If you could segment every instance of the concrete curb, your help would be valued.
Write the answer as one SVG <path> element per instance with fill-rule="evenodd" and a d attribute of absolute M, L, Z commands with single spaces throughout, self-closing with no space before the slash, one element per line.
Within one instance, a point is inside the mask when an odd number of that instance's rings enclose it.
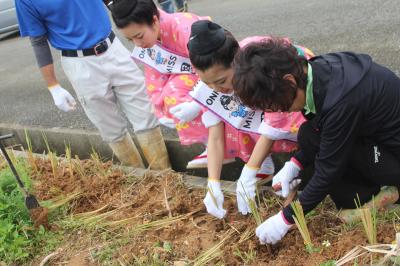
<path fill-rule="evenodd" d="M 61 128 L 47 128 L 36 126 L 25 126 L 9 124 L 4 124 L 0 123 L 0 134 L 4 134 L 13 133 L 15 137 L 6 141 L 6 145 L 21 145 L 27 150 L 25 131 L 27 132 L 31 140 L 33 152 L 40 154 L 47 151 L 46 145 L 43 136 L 46 136 L 48 143 L 52 150 L 57 152 L 57 155 L 63 155 L 65 152 L 65 145 L 70 145 L 73 155 L 77 155 L 82 159 L 89 158 L 93 148 L 103 158 L 106 160 L 114 159 L 111 150 L 108 146 L 101 138 L 99 133 L 95 131 L 89 131 L 77 129 Z M 201 176 L 207 176 L 207 169 L 186 170 L 186 163 L 205 149 L 201 145 L 181 146 L 178 139 L 165 139 L 172 166 L 175 171 L 180 172 L 185 172 L 190 175 Z M 221 175 L 224 180 L 236 180 L 240 175 L 244 163 L 237 159 L 237 162 L 224 166 Z M 289 156 L 288 154 L 274 155 L 275 169 L 280 169 Z"/>

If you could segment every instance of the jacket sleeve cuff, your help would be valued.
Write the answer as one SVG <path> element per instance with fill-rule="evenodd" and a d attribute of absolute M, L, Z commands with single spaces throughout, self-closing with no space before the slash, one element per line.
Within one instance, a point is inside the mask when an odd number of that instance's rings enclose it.
<path fill-rule="evenodd" d="M 301 170 L 305 169 L 304 168 L 302 164 L 294 157 L 292 157 L 291 160 L 294 164 L 296 164 L 300 169 Z"/>
<path fill-rule="evenodd" d="M 284 221 L 287 225 L 291 225 L 295 223 L 293 217 L 294 213 L 291 207 L 291 205 L 287 205 L 289 206 L 285 207 L 281 213 L 282 217 Z"/>
<path fill-rule="evenodd" d="M 293 157 L 292 155 L 291 161 L 293 158 L 297 161 L 292 161 L 297 164 L 302 169 L 306 168 L 311 163 L 305 158 L 307 157 L 303 154 L 302 150 L 298 150 L 294 155 Z"/>

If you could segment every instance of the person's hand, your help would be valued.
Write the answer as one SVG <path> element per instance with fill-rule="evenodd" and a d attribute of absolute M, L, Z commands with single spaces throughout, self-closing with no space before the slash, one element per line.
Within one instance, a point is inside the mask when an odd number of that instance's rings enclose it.
<path fill-rule="evenodd" d="M 242 170 L 241 175 L 237 182 L 236 191 L 238 209 L 241 214 L 246 215 L 252 211 L 249 205 L 249 200 L 255 200 L 256 192 L 256 182 L 259 180 L 255 177 L 259 169 L 250 167 L 245 165 Z"/>
<path fill-rule="evenodd" d="M 256 228 L 256 235 L 259 239 L 261 244 L 275 244 L 283 238 L 291 227 L 293 226 L 287 222 L 284 217 L 282 211 L 279 212 L 279 213 L 269 218 Z"/>
<path fill-rule="evenodd" d="M 298 175 L 301 169 L 300 168 L 296 163 L 292 161 L 287 161 L 284 166 L 273 178 L 272 184 L 272 188 L 276 191 L 276 194 L 286 198 L 289 194 L 291 189 L 295 187 L 300 183 L 299 180 L 294 180 Z"/>
<path fill-rule="evenodd" d="M 48 88 L 53 98 L 55 105 L 61 110 L 65 112 L 75 110 L 76 106 L 76 102 L 72 95 L 66 90 L 59 85 L 58 85 L 53 86 Z"/>
<path fill-rule="evenodd" d="M 205 198 L 204 198 L 203 202 L 205 205 L 208 213 L 220 219 L 221 219 L 226 215 L 226 211 L 223 207 L 224 197 L 221 188 L 220 181 L 216 180 L 209 179 L 208 182 L 208 191 Z"/>
<path fill-rule="evenodd" d="M 160 124 L 161 124 L 169 128 L 176 128 L 175 125 L 175 123 L 173 119 L 163 116 L 164 117 L 162 117 L 158 119 Z"/>
<path fill-rule="evenodd" d="M 180 122 L 189 122 L 196 118 L 199 114 L 201 111 L 201 107 L 197 102 L 193 101 L 189 102 L 184 102 L 173 107 L 169 109 L 169 112 L 176 118 L 180 120 Z"/>

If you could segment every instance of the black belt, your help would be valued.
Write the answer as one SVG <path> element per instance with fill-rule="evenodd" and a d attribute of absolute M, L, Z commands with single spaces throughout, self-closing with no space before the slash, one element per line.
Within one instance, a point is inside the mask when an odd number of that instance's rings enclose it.
<path fill-rule="evenodd" d="M 98 43 L 92 48 L 85 49 L 81 50 L 62 50 L 62 56 L 69 57 L 77 57 L 79 56 L 78 51 L 81 51 L 83 56 L 91 56 L 95 55 L 97 56 L 102 54 L 108 50 L 109 46 L 107 42 L 107 39 L 109 39 L 111 43 L 115 40 L 115 35 L 113 31 L 112 30 L 108 37 L 104 40 Z"/>

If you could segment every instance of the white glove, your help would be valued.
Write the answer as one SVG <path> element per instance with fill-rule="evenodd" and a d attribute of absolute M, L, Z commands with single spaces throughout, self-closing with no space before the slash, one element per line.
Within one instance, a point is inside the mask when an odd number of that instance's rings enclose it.
<path fill-rule="evenodd" d="M 220 219 L 221 219 L 226 215 L 226 211 L 223 207 L 224 197 L 221 189 L 220 182 L 215 180 L 208 180 L 208 191 L 203 201 L 206 207 L 208 213 Z"/>
<path fill-rule="evenodd" d="M 173 107 L 169 109 L 169 111 L 174 117 L 178 119 L 182 122 L 189 122 L 196 118 L 199 114 L 201 110 L 201 106 L 196 102 L 194 101 L 190 101 L 192 102 L 184 102 Z"/>
<path fill-rule="evenodd" d="M 293 181 L 289 183 L 289 194 L 291 190 L 292 191 L 301 183 L 301 179 L 294 179 Z M 282 191 L 284 190 L 280 189 L 282 190 L 275 191 L 273 192 L 277 195 L 281 197 L 287 198 L 283 196 L 283 192 Z"/>
<path fill-rule="evenodd" d="M 54 85 L 56 86 L 49 87 L 49 90 L 52 95 L 55 105 L 61 110 L 65 112 L 75 110 L 76 106 L 76 102 L 72 95 L 66 90 L 59 85 Z"/>
<path fill-rule="evenodd" d="M 242 215 L 246 215 L 252 212 L 249 205 L 248 200 L 255 200 L 256 192 L 256 183 L 258 180 L 256 176 L 258 169 L 249 167 L 245 165 L 242 170 L 241 175 L 237 182 L 236 190 L 237 202 L 239 211 Z"/>
<path fill-rule="evenodd" d="M 301 169 L 300 168 L 297 164 L 292 161 L 287 161 L 284 166 L 273 178 L 272 185 L 273 189 L 277 191 L 281 189 L 283 191 L 280 193 L 275 193 L 283 197 L 288 197 L 290 190 L 294 188 L 296 186 L 290 186 L 290 184 L 293 180 L 293 179 L 297 177 Z M 300 182 L 296 181 L 296 185 Z"/>
<path fill-rule="evenodd" d="M 256 235 L 259 239 L 261 244 L 275 244 L 283 238 L 291 227 L 293 226 L 285 222 L 282 211 L 279 212 L 279 213 L 269 218 L 256 228 Z"/>
<path fill-rule="evenodd" d="M 173 119 L 163 116 L 164 117 L 159 118 L 159 123 L 169 128 L 176 128 L 175 125 L 175 123 Z"/>

